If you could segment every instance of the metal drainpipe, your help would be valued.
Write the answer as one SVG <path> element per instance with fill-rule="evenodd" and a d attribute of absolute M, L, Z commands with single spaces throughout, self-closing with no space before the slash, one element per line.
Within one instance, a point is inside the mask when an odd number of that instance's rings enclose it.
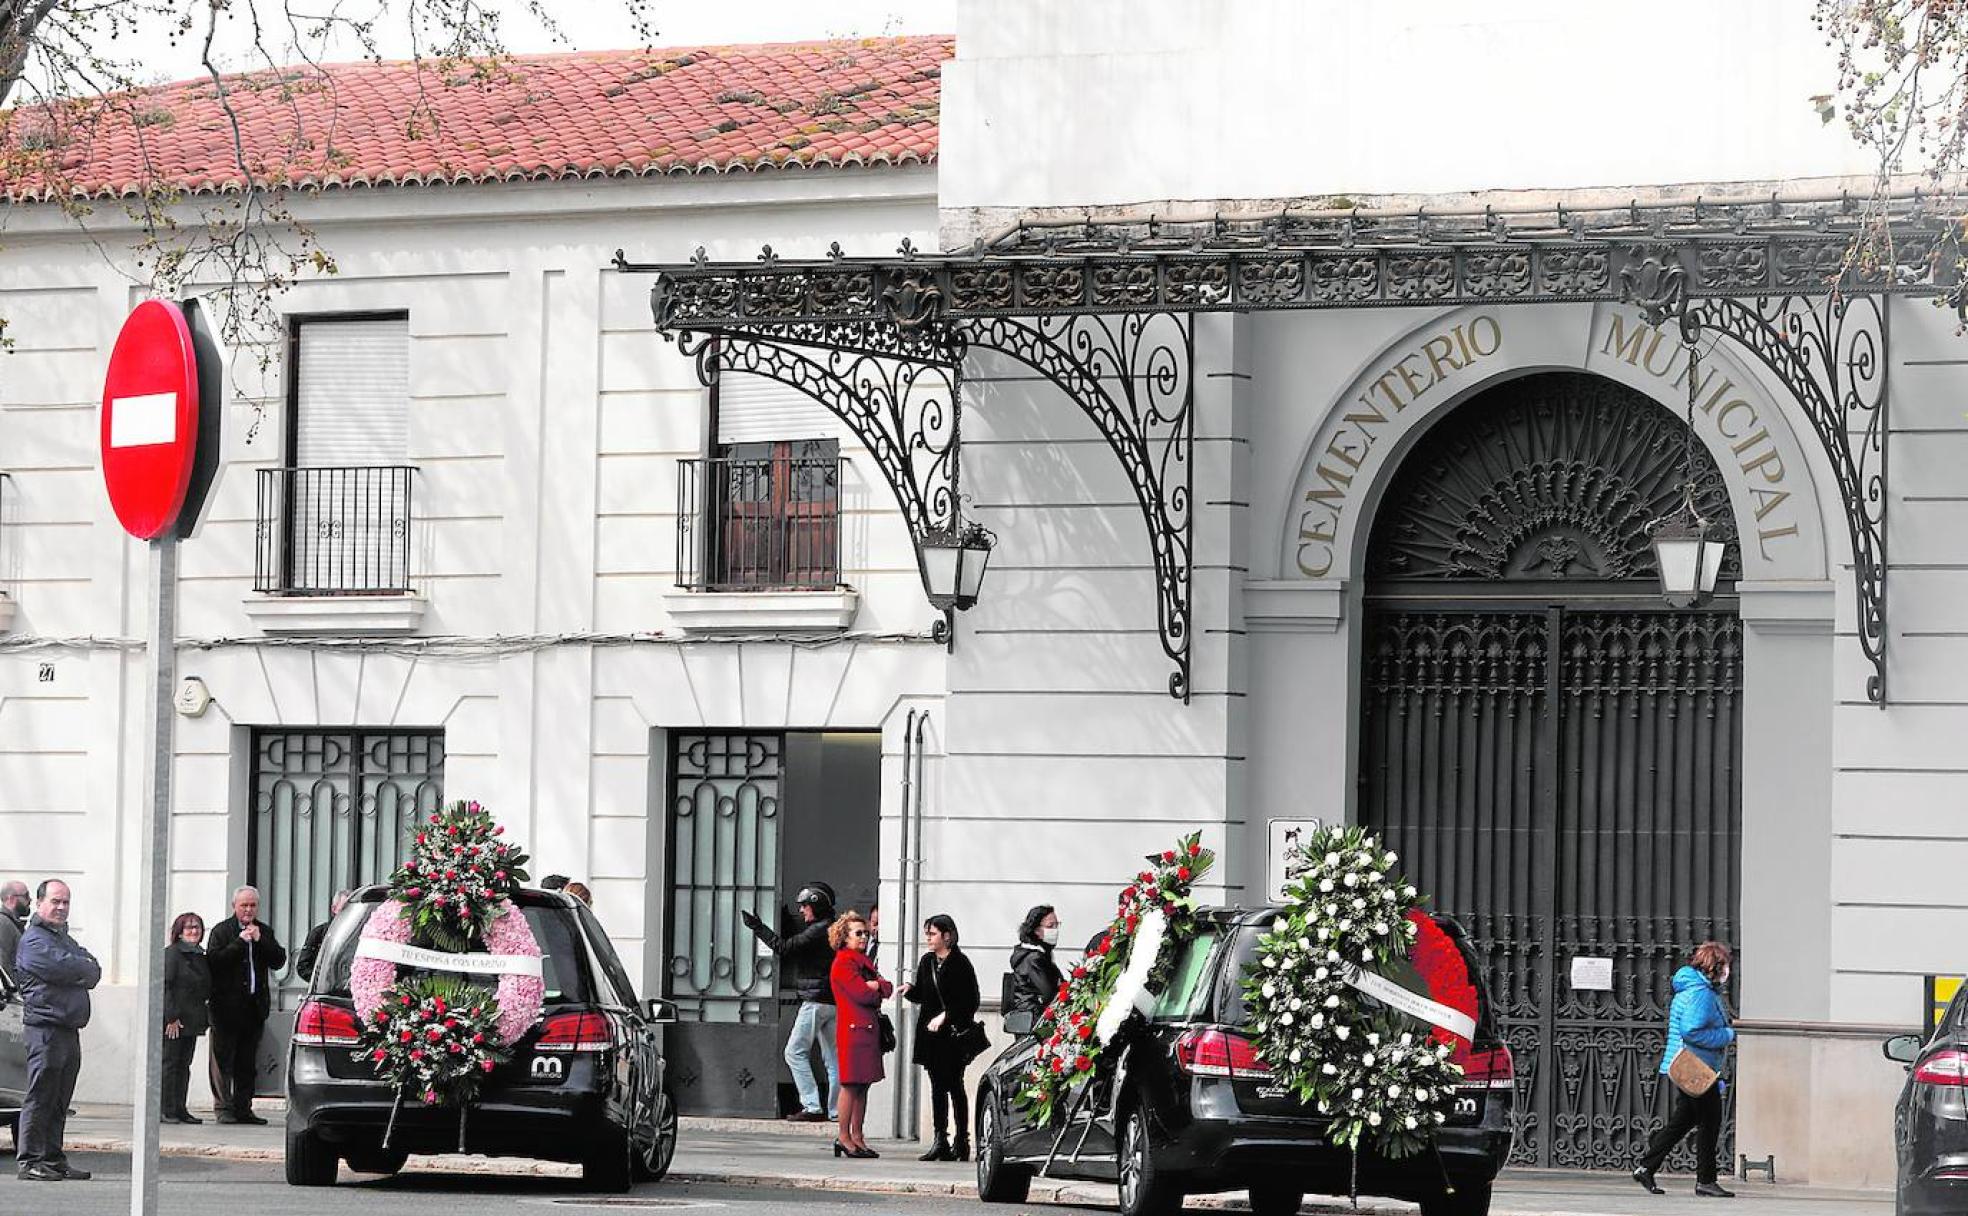
<path fill-rule="evenodd" d="M 911 708 L 905 721 L 902 761 L 902 792 L 900 822 L 900 844 L 897 875 L 899 893 L 897 910 L 902 926 L 909 923 L 909 896 L 908 873 L 910 845 L 909 826 L 912 790 L 911 751 L 918 710 Z M 905 1034 L 905 1000 L 899 994 L 893 998 L 893 1019 L 897 1029 L 897 1069 L 907 1068 L 908 1039 Z M 898 1099 L 892 1111 L 892 1138 L 903 1139 L 906 1103 Z M 898 934 L 898 982 L 904 978 L 909 960 L 903 952 L 907 948 Z"/>
<path fill-rule="evenodd" d="M 919 927 L 924 917 L 920 910 L 922 901 L 921 886 L 921 872 L 923 860 L 922 833 L 924 787 L 923 768 L 925 750 L 923 736 L 929 722 L 929 714 L 925 709 L 914 725 L 913 747 L 915 808 L 911 819 L 914 835 L 911 850 L 912 881 L 914 890 L 912 909 L 914 913 L 909 922 L 909 952 L 904 965 L 916 958 L 920 950 Z M 910 1091 L 910 1129 L 912 1133 L 920 1126 L 921 1076 L 919 1071 L 912 1069 Z"/>

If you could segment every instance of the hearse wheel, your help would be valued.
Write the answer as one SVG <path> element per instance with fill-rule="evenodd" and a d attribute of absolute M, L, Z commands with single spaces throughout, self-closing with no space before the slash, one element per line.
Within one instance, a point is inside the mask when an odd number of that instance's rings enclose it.
<path fill-rule="evenodd" d="M 659 1090 L 655 1097 L 654 1110 L 648 1119 L 638 1124 L 635 1136 L 634 1170 L 637 1180 L 651 1182 L 661 1180 L 667 1173 L 673 1161 L 678 1139 L 678 1116 L 673 1103 L 665 1090 Z"/>
<path fill-rule="evenodd" d="M 1001 1121 L 997 1108 L 996 1091 L 986 1090 L 978 1095 L 978 1120 L 976 1154 L 977 1183 L 980 1200 L 987 1203 L 1023 1203 L 1027 1201 L 1032 1175 L 1031 1169 L 1005 1163 Z"/>
<path fill-rule="evenodd" d="M 1183 1190 L 1179 1180 L 1158 1169 L 1153 1157 L 1147 1114 L 1142 1103 L 1135 1102 L 1126 1116 L 1120 1149 L 1118 1190 L 1121 1216 L 1173 1216 L 1181 1210 Z"/>

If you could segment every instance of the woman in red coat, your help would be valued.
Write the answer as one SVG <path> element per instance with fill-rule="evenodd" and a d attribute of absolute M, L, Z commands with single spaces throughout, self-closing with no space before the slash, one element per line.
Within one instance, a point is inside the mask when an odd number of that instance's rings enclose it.
<path fill-rule="evenodd" d="M 837 1010 L 837 1056 L 839 1071 L 839 1135 L 834 1145 L 835 1157 L 873 1158 L 879 1156 L 866 1142 L 863 1130 L 869 1085 L 884 1078 L 879 1025 L 880 1003 L 892 994 L 892 985 L 880 976 L 873 959 L 866 953 L 871 933 L 862 914 L 850 910 L 839 917 L 830 928 L 829 941 L 837 950 L 830 977 Z"/>

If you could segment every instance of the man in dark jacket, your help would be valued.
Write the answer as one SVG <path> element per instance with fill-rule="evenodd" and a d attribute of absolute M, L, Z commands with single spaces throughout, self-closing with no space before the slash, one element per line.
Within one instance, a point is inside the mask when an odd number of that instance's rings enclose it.
<path fill-rule="evenodd" d="M 40 883 L 34 915 L 22 935 L 14 963 L 20 987 L 28 1057 L 28 1087 L 20 1115 L 16 1159 L 20 1179 L 36 1181 L 87 1180 L 90 1173 L 70 1166 L 62 1146 L 68 1109 L 76 1085 L 81 1059 L 79 1032 L 91 1019 L 90 991 L 102 978 L 98 961 L 68 935 L 70 888 L 58 879 Z"/>
<path fill-rule="evenodd" d="M 351 897 L 352 891 L 345 889 L 336 893 L 331 902 L 329 918 L 311 928 L 296 956 L 295 972 L 304 980 L 311 980 L 325 936 L 335 917 L 339 915 Z"/>
<path fill-rule="evenodd" d="M 0 884 L 0 957 L 8 968 L 12 968 L 20 940 L 32 909 L 32 902 L 28 886 L 20 880 L 9 880 Z"/>
<path fill-rule="evenodd" d="M 260 895 L 252 886 L 241 886 L 232 897 L 233 915 L 213 925 L 207 940 L 207 957 L 212 980 L 210 1049 L 218 1122 L 264 1124 L 266 1120 L 252 1112 L 257 1056 L 265 1021 L 271 1009 L 270 976 L 285 967 L 286 952 L 269 927 L 257 919 Z"/>
<path fill-rule="evenodd" d="M 791 975 L 800 1004 L 784 1053 L 803 1107 L 787 1118 L 798 1121 L 824 1121 L 836 1118 L 839 1088 L 836 1052 L 836 1013 L 831 984 L 831 972 L 835 951 L 827 939 L 834 913 L 834 889 L 822 882 L 811 882 L 800 891 L 797 900 L 800 922 L 783 935 L 774 932 L 748 910 L 741 917 L 752 933 L 781 959 L 783 975 Z M 829 1080 L 824 1104 L 809 1056 L 817 1042 Z"/>

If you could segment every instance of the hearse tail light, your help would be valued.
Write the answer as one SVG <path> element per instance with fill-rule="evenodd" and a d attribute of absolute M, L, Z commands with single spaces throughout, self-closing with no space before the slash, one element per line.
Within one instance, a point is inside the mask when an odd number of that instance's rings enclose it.
<path fill-rule="evenodd" d="M 1493 1049 L 1478 1051 L 1465 1047 L 1458 1050 L 1452 1058 L 1463 1067 L 1465 1077 L 1457 1084 L 1461 1088 L 1507 1090 L 1514 1089 L 1514 1059 L 1508 1047 L 1499 1046 Z"/>
<path fill-rule="evenodd" d="M 352 1010 L 310 998 L 302 1004 L 297 1012 L 292 1041 L 298 1044 L 316 1046 L 354 1046 L 360 1044 L 360 1025 Z"/>
<path fill-rule="evenodd" d="M 1234 1077 L 1240 1074 L 1270 1076 L 1270 1066 L 1259 1057 L 1252 1042 L 1240 1034 L 1213 1027 L 1188 1030 L 1177 1039 L 1174 1047 L 1177 1066 L 1195 1076 Z"/>
<path fill-rule="evenodd" d="M 1950 1049 L 1937 1052 L 1918 1065 L 1914 1070 L 1913 1079 L 1917 1082 L 1941 1086 L 1958 1087 L 1968 1086 L 1968 1052 Z"/>
<path fill-rule="evenodd" d="M 539 1038 L 533 1046 L 535 1052 L 597 1052 L 609 1050 L 615 1045 L 608 1019 L 601 1014 L 593 1012 L 569 1012 L 550 1015 L 544 1020 Z"/>

